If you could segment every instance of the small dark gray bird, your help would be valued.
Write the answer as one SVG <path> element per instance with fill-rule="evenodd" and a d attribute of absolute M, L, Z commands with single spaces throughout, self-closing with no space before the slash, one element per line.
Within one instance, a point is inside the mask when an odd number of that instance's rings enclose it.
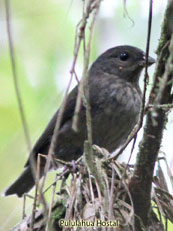
<path fill-rule="evenodd" d="M 89 100 L 91 109 L 93 140 L 93 144 L 106 148 L 110 153 L 119 147 L 126 139 L 138 120 L 141 102 L 141 91 L 138 83 L 140 74 L 145 65 L 145 53 L 141 50 L 135 47 L 129 46 L 119 46 L 110 49 L 100 55 L 92 65 L 88 73 L 89 91 Z M 67 102 L 61 123 L 59 136 L 55 151 L 55 156 L 59 159 L 66 161 L 77 160 L 83 153 L 83 146 L 84 140 L 87 138 L 85 108 L 86 107 L 82 106 L 79 113 L 78 132 L 72 131 L 72 122 L 76 101 L 78 90 L 78 86 L 76 86 L 68 96 Z M 34 186 L 35 182 L 31 170 L 30 161 L 27 161 L 24 171 L 14 183 L 5 190 L 5 196 L 16 194 L 20 197 Z M 59 111 L 57 111 L 41 136 L 36 143 L 30 155 L 34 156 L 36 161 L 38 153 L 47 155 Z M 149 56 L 148 61 L 148 65 L 154 64 L 155 60 Z M 41 167 L 41 177 L 43 174 L 44 162 Z"/>

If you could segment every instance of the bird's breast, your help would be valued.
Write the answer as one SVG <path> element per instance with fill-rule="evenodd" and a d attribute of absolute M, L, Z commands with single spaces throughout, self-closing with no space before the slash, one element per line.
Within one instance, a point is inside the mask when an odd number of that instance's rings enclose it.
<path fill-rule="evenodd" d="M 141 92 L 132 85 L 128 83 L 122 86 L 121 84 L 118 85 L 114 83 L 109 85 L 106 89 L 100 89 L 99 94 L 103 96 L 99 98 L 102 100 L 97 101 L 95 107 L 92 101 L 93 108 L 92 106 L 92 117 L 93 137 L 94 143 L 102 147 L 106 148 L 111 152 L 118 148 L 124 141 L 128 136 L 131 131 L 134 127 L 138 120 L 139 115 L 140 111 L 141 99 Z M 104 99 L 103 97 L 104 94 Z M 96 112 L 97 109 L 97 114 Z"/>

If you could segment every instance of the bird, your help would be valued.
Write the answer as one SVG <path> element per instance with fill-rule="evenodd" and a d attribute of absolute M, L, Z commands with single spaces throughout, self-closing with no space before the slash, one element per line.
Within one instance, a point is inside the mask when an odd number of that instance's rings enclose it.
<path fill-rule="evenodd" d="M 89 104 L 91 108 L 92 142 L 96 145 L 103 147 L 111 153 L 117 149 L 123 144 L 138 121 L 139 117 L 142 98 L 142 93 L 139 84 L 139 78 L 143 69 L 146 64 L 146 53 L 137 47 L 126 45 L 122 45 L 111 48 L 107 50 L 99 56 L 91 66 L 88 72 Z M 83 103 L 80 109 L 78 116 L 78 130 L 74 131 L 72 128 L 72 124 L 75 108 L 79 85 L 79 83 L 68 95 L 60 126 L 58 138 L 54 152 L 55 157 L 64 161 L 68 161 L 77 160 L 83 153 L 83 146 L 84 142 L 87 138 L 86 117 L 86 109 Z M 42 134 L 33 147 L 26 164 L 24 170 L 17 180 L 5 190 L 4 195 L 7 196 L 15 194 L 19 197 L 21 197 L 32 189 L 35 184 L 30 158 L 34 159 L 36 161 L 39 153 L 47 155 L 49 150 L 50 145 L 59 111 L 58 109 L 50 121 Z M 44 172 L 45 161 L 44 160 L 40 167 L 40 178 L 43 176 Z M 152 65 L 155 61 L 153 57 L 148 56 L 148 66 Z"/>

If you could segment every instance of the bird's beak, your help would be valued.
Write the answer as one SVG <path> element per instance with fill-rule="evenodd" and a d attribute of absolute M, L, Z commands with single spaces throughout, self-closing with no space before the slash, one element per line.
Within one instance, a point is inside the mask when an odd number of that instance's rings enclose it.
<path fill-rule="evenodd" d="M 149 66 L 155 63 L 157 61 L 155 59 L 150 56 L 148 58 L 148 64 Z"/>
<path fill-rule="evenodd" d="M 155 59 L 150 56 L 148 56 L 148 66 L 150 66 L 156 62 Z M 139 65 L 143 67 L 145 67 L 146 61 L 146 55 L 144 54 L 143 59 L 140 61 Z"/>

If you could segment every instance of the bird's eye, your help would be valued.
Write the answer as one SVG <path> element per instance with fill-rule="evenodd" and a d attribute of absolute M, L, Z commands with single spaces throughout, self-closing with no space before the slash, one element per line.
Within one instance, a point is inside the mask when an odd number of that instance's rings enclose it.
<path fill-rule="evenodd" d="M 129 57 L 128 53 L 124 52 L 125 53 L 121 53 L 120 56 L 120 60 L 125 61 L 129 58 Z"/>

